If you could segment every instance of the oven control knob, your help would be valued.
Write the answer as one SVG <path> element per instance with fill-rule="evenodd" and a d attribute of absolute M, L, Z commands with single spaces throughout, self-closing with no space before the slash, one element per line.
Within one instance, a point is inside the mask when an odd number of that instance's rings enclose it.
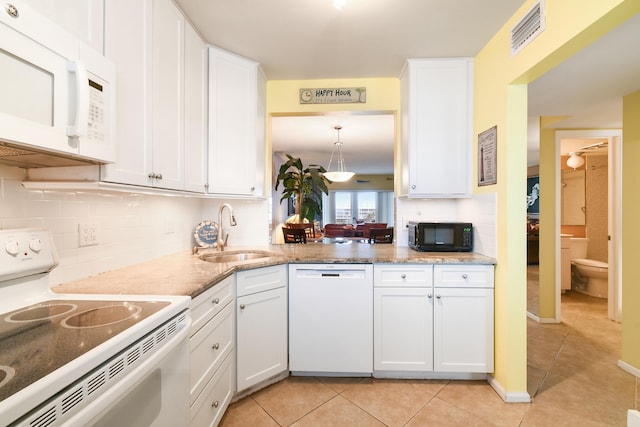
<path fill-rule="evenodd" d="M 7 253 L 13 256 L 17 255 L 20 251 L 18 242 L 16 241 L 10 241 L 6 244 L 5 249 Z"/>
<path fill-rule="evenodd" d="M 29 244 L 30 249 L 35 252 L 40 252 L 42 249 L 42 242 L 41 240 L 36 238 L 37 239 L 32 239 Z"/>

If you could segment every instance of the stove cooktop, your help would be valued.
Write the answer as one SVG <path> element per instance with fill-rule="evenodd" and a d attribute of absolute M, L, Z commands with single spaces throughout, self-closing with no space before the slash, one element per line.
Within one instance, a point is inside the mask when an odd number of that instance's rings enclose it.
<path fill-rule="evenodd" d="M 41 302 L 0 315 L 0 402 L 127 329 L 157 312 L 171 303 L 161 301 L 65 300 L 61 299 Z"/>

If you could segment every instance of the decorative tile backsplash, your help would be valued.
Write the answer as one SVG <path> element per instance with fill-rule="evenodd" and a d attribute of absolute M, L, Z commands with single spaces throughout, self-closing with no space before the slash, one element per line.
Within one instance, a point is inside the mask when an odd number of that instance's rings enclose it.
<path fill-rule="evenodd" d="M 229 236 L 229 246 L 267 245 L 269 224 L 267 201 L 201 199 L 196 197 L 167 196 L 114 192 L 49 191 L 25 189 L 21 184 L 25 177 L 25 170 L 0 165 L 0 229 L 33 227 L 50 229 L 53 235 L 60 262 L 51 274 L 52 285 L 98 274 L 107 271 L 145 261 L 165 255 L 191 249 L 194 245 L 193 232 L 196 225 L 206 218 L 217 222 L 219 205 L 226 202 L 232 204 L 238 225 L 234 227 L 229 227 L 228 211 L 224 212 L 223 225 Z M 80 246 L 79 224 L 95 225 L 95 245 Z"/>

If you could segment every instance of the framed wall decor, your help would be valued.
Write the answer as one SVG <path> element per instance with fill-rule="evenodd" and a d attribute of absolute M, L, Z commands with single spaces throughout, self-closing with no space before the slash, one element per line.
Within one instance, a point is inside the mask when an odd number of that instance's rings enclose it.
<path fill-rule="evenodd" d="M 478 186 L 493 185 L 497 183 L 497 125 L 482 132 L 478 136 Z"/>
<path fill-rule="evenodd" d="M 539 214 L 539 207 L 540 191 L 539 176 L 533 176 L 527 178 L 527 213 L 529 217 L 534 218 L 538 218 Z"/>

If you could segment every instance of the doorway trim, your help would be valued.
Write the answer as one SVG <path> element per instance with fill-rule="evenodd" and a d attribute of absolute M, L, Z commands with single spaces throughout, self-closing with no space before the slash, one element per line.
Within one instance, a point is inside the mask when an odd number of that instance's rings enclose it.
<path fill-rule="evenodd" d="M 608 233 L 609 237 L 608 248 L 608 260 L 609 268 L 608 283 L 608 317 L 617 322 L 621 321 L 622 300 L 621 229 L 622 218 L 621 199 L 622 181 L 622 129 L 605 129 L 603 130 L 557 130 L 555 134 L 556 166 L 556 179 L 555 188 L 556 205 L 555 213 L 556 217 L 555 244 L 557 250 L 555 268 L 556 285 L 555 314 L 556 322 L 561 322 L 561 265 L 559 261 L 560 233 L 560 213 L 561 175 L 560 170 L 561 140 L 566 139 L 608 138 Z"/>

